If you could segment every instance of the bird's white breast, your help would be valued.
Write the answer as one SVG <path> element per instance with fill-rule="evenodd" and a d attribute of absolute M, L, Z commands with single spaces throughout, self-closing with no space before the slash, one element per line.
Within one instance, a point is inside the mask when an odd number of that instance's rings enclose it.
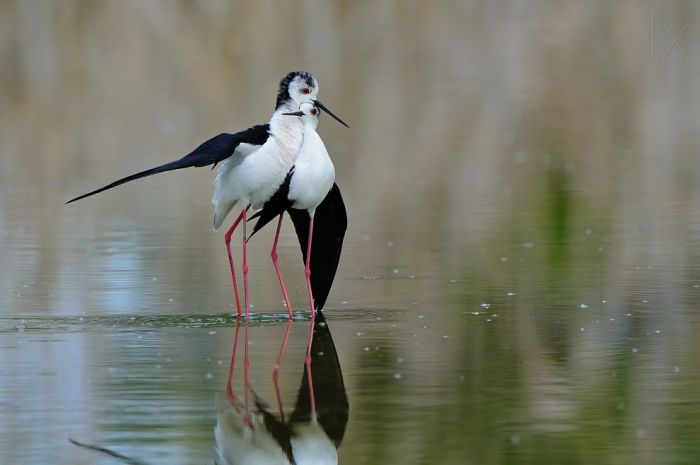
<path fill-rule="evenodd" d="M 276 192 L 294 163 L 295 158 L 299 151 L 303 140 L 303 129 L 297 118 L 284 116 L 283 124 L 276 125 L 274 131 L 263 145 L 255 146 L 248 144 L 241 144 L 237 149 L 234 155 L 223 163 L 216 178 L 213 202 L 215 205 L 222 204 L 240 202 L 245 206 L 251 205 L 255 208 L 261 208 L 266 201 Z"/>
<path fill-rule="evenodd" d="M 293 209 L 314 210 L 324 199 L 332 187 L 335 179 L 335 173 L 333 164 L 323 142 L 317 132 L 311 128 L 307 127 L 304 133 L 304 141 L 300 152 L 295 163 L 294 173 L 291 180 L 288 198 L 293 201 Z"/>

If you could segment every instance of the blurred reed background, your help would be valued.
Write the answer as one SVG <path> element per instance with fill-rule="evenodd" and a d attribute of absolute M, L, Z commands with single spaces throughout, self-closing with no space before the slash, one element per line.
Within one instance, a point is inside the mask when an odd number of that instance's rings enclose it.
<path fill-rule="evenodd" d="M 160 175 L 67 207 L 62 202 L 119 177 L 180 157 L 208 137 L 268 120 L 278 80 L 291 69 L 311 70 L 320 82 L 320 98 L 351 125 L 350 131 L 323 117 L 320 131 L 333 158 L 351 219 L 345 255 L 328 305 L 331 310 L 371 309 L 438 315 L 444 326 L 461 320 L 463 312 L 513 290 L 507 322 L 480 338 L 467 331 L 440 355 L 472 370 L 475 379 L 496 385 L 503 362 L 523 367 L 516 377 L 534 423 L 545 432 L 557 431 L 564 418 L 604 418 L 617 401 L 595 396 L 580 402 L 560 381 L 562 377 L 593 389 L 607 378 L 601 367 L 624 365 L 624 399 L 695 398 L 693 383 L 675 383 L 652 367 L 682 365 L 696 377 L 700 367 L 700 322 L 694 312 L 699 292 L 700 209 L 698 152 L 700 111 L 700 3 L 693 1 L 519 0 L 440 2 L 394 1 L 160 1 L 120 0 L 0 1 L 0 217 L 0 316 L 225 312 L 231 304 L 222 235 L 211 233 L 211 172 L 206 169 Z M 637 429 L 595 438 L 571 439 L 569 450 L 605 448 L 606 453 L 580 463 L 649 463 L 669 450 L 632 446 Z M 509 456 L 485 438 L 507 405 L 479 412 L 474 399 L 465 397 L 442 414 L 470 417 L 485 432 L 469 446 L 475 464 L 486 449 L 495 463 Z M 569 315 L 574 305 L 605 301 L 621 315 L 637 311 L 636 321 L 588 340 L 576 339 L 589 316 Z M 256 308 L 271 309 L 280 303 L 267 255 L 270 233 L 253 244 Z M 644 361 L 630 361 L 608 346 L 662 327 L 666 336 L 648 345 Z M 292 280 L 300 276 L 296 240 L 286 228 L 281 259 Z M 652 402 L 630 414 L 634 419 L 682 415 L 682 407 Z M 457 456 L 439 456 L 438 445 L 408 463 L 464 463 L 464 450 L 454 445 Z M 494 341 L 507 341 L 514 348 L 490 369 L 484 367 Z M 396 339 L 397 352 L 418 355 L 426 348 Z M 359 355 L 342 360 L 349 373 L 361 372 Z M 373 448 L 350 463 L 380 463 Z M 693 421 L 678 426 L 686 436 L 700 433 Z M 363 397 L 351 396 L 352 407 L 363 412 Z M 611 436 L 634 449 L 610 447 Z M 681 455 L 694 444 L 683 441 L 674 451 Z M 673 443 L 675 428 L 657 433 Z M 413 448 L 427 438 L 416 428 Z M 397 438 L 393 456 L 407 453 Z M 352 328 L 338 338 L 352 345 Z M 303 287 L 295 286 L 295 300 L 303 302 Z M 437 344 L 443 335 L 437 331 L 426 342 Z M 547 438 L 532 448 L 550 447 Z"/>

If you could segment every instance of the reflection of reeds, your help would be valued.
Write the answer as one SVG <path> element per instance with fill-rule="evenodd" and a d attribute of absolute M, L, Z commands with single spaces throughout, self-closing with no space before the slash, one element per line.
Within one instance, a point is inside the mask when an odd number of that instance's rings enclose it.
<path fill-rule="evenodd" d="M 629 403 L 658 396 L 689 399 L 691 393 L 674 385 L 663 369 L 685 363 L 690 372 L 698 370 L 698 323 L 685 310 L 696 301 L 700 276 L 696 266 L 700 211 L 697 184 L 699 70 L 697 28 L 688 27 L 679 39 L 687 56 L 674 49 L 663 55 L 671 40 L 659 26 L 650 42 L 650 18 L 676 32 L 697 22 L 700 6 L 693 2 L 657 4 L 652 17 L 639 2 L 501 1 L 449 7 L 441 4 L 408 5 L 398 1 L 369 4 L 225 2 L 175 5 L 153 2 L 3 2 L 0 6 L 0 105 L 0 238 L 6 288 L 14 290 L 29 282 L 40 289 L 29 304 L 3 292 L 0 302 L 17 313 L 43 308 L 70 313 L 73 308 L 106 308 L 115 282 L 103 280 L 104 241 L 117 247 L 126 293 L 153 277 L 170 276 L 164 292 L 227 268 L 224 255 L 208 234 L 210 173 L 200 170 L 134 186 L 131 194 L 115 193 L 68 211 L 61 201 L 124 174 L 176 158 L 208 136 L 267 119 L 277 81 L 288 69 L 304 67 L 318 75 L 323 99 L 352 125 L 350 132 L 326 121 L 321 129 L 333 156 L 352 222 L 334 295 L 359 299 L 360 304 L 392 306 L 391 295 L 421 296 L 442 285 L 441 267 L 477 286 L 499 289 L 518 288 L 523 304 L 513 303 L 515 316 L 501 335 L 515 343 L 518 361 L 530 363 L 520 379 L 534 417 L 552 418 L 546 407 L 560 401 L 555 420 L 578 418 L 593 407 L 577 400 L 561 379 L 599 388 L 618 359 L 589 340 L 572 337 L 589 320 L 571 318 L 562 329 L 544 318 L 532 321 L 524 318 L 543 311 L 530 303 L 541 301 L 559 318 L 554 302 L 579 302 L 603 294 L 617 313 L 647 312 L 595 341 L 608 347 L 619 337 L 639 337 L 662 326 L 668 335 L 649 344 L 647 359 L 630 359 L 624 388 L 616 392 Z M 377 295 L 357 296 L 357 282 L 342 277 L 390 272 L 395 265 L 420 276 L 408 291 L 405 282 L 387 280 L 376 284 Z M 635 427 L 653 416 L 690 413 L 646 402 L 620 421 L 630 422 L 619 437 L 634 443 Z M 222 306 L 231 300 L 223 275 L 220 282 L 208 278 L 184 297 L 193 311 L 214 293 Z M 645 293 L 655 296 L 653 310 L 634 307 Z M 649 459 L 642 444 L 629 462 Z M 448 308 L 454 304 L 433 291 L 437 303 Z M 277 297 L 263 295 L 258 303 L 271 306 Z M 564 340 L 547 340 L 547 335 L 564 330 Z M 75 270 L 99 270 L 79 280 Z M 535 246 L 528 256 L 519 247 L 525 242 Z M 497 258 L 511 256 L 507 269 Z M 651 61 L 650 43 L 660 51 Z"/>

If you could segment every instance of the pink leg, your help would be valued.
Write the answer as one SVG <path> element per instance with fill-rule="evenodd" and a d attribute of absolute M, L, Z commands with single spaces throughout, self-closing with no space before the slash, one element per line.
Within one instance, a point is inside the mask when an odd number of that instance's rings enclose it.
<path fill-rule="evenodd" d="M 232 383 L 235 370 L 235 364 L 237 356 L 237 351 L 240 328 L 240 316 L 237 320 L 232 353 L 231 357 L 226 390 L 227 397 L 231 405 L 242 415 L 243 413 L 243 407 L 233 391 Z"/>
<path fill-rule="evenodd" d="M 284 335 L 282 345 L 275 364 L 272 377 L 278 404 L 280 415 L 282 422 L 284 422 L 284 412 L 283 405 L 279 388 L 279 371 L 286 347 L 291 330 L 292 326 L 292 319 L 288 320 L 286 329 Z"/>
<path fill-rule="evenodd" d="M 241 315 L 241 309 L 235 273 L 235 269 L 232 255 L 230 245 L 231 239 L 233 235 L 234 231 L 240 222 L 243 217 L 243 211 L 235 221 L 231 227 L 226 233 L 224 238 L 227 250 L 234 291 L 238 317 L 242 316 Z"/>
<path fill-rule="evenodd" d="M 310 216 L 309 230 L 308 237 L 307 250 L 307 254 L 305 268 L 305 272 L 307 287 L 309 298 L 312 317 L 312 322 L 316 313 L 310 280 L 311 271 L 310 268 L 311 250 L 312 242 L 314 219 L 313 213 Z"/>
<path fill-rule="evenodd" d="M 310 399 L 311 415 L 312 420 L 316 420 L 316 410 L 314 389 L 312 373 L 311 368 L 311 360 L 312 362 L 311 354 L 313 338 L 315 323 L 314 313 L 311 320 L 307 346 L 307 350 L 305 362 Z"/>
<path fill-rule="evenodd" d="M 284 213 L 280 214 L 275 237 L 271 254 L 272 261 L 282 290 L 283 295 L 287 308 L 289 319 L 293 318 L 293 312 L 288 295 L 284 281 L 279 266 L 278 260 L 277 249 L 278 241 L 282 223 Z"/>
<path fill-rule="evenodd" d="M 250 320 L 249 319 L 249 299 L 248 276 L 247 251 L 246 228 L 246 219 L 247 207 L 242 210 L 243 232 L 242 244 L 243 250 L 243 264 L 242 269 L 244 277 L 244 300 L 246 319 Z"/>

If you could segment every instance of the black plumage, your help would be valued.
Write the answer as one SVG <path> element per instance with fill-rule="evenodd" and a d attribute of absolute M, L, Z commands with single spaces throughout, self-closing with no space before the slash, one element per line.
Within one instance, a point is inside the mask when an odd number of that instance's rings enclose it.
<path fill-rule="evenodd" d="M 223 133 L 208 140 L 200 145 L 189 154 L 177 160 L 123 178 L 101 188 L 82 195 L 70 200 L 66 204 L 88 197 L 131 181 L 159 173 L 191 167 L 200 167 L 217 164 L 233 155 L 239 145 L 243 143 L 254 145 L 263 145 L 269 137 L 269 124 L 263 125 L 257 125 L 243 131 L 233 134 Z"/>
<path fill-rule="evenodd" d="M 314 226 L 310 268 L 311 272 L 310 281 L 316 310 L 322 310 L 331 288 L 339 263 L 345 232 L 347 228 L 347 215 L 344 203 L 338 187 L 336 183 L 316 209 L 314 217 Z M 293 167 L 280 188 L 251 219 L 259 218 L 250 237 L 276 217 L 286 211 L 292 219 L 302 252 L 303 261 L 306 262 L 309 224 L 310 220 L 309 213 L 305 210 L 300 210 L 292 208 L 293 201 L 288 198 L 290 184 L 293 173 Z"/>

